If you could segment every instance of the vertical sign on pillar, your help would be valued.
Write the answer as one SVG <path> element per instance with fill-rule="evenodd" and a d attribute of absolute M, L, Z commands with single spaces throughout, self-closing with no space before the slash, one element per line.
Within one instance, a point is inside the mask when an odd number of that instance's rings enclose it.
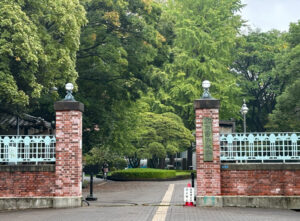
<path fill-rule="evenodd" d="M 209 162 L 213 161 L 213 143 L 212 132 L 213 134 L 212 127 L 212 119 L 208 117 L 204 117 L 203 120 L 203 140 L 204 156 L 204 160 L 205 162 Z"/>

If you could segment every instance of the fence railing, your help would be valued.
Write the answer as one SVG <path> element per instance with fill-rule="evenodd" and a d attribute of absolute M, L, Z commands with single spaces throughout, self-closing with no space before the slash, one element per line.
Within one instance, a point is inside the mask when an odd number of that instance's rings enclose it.
<path fill-rule="evenodd" d="M 231 134 L 224 134 L 220 135 L 221 161 L 244 162 L 300 162 L 300 133 L 236 133 Z"/>
<path fill-rule="evenodd" d="M 55 162 L 55 148 L 56 140 L 55 136 L 34 136 L 28 135 L 30 136 L 0 136 L 0 163 L 15 163 L 13 164 L 22 163 L 33 163 L 37 164 L 40 162 Z"/>

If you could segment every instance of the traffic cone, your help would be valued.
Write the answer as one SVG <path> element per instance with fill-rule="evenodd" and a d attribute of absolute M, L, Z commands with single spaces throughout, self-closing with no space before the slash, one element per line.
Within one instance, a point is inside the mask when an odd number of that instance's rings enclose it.
<path fill-rule="evenodd" d="M 187 202 L 186 201 L 185 206 L 194 206 L 193 202 Z M 192 188 L 190 183 L 188 183 L 187 186 L 188 188 Z"/>
<path fill-rule="evenodd" d="M 193 202 L 186 202 L 185 206 L 194 206 Z"/>

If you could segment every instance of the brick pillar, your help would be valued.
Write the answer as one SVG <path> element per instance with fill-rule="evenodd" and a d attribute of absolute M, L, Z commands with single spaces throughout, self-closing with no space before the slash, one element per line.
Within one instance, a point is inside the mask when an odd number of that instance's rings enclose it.
<path fill-rule="evenodd" d="M 55 197 L 53 203 L 55 208 L 64 207 L 72 207 L 81 206 L 82 198 L 82 114 L 84 107 L 82 103 L 75 101 L 59 101 L 54 104 L 54 108 L 56 112 L 56 166 Z"/>
<path fill-rule="evenodd" d="M 215 99 L 209 98 L 211 99 L 200 99 L 194 101 L 194 106 L 196 114 L 196 150 L 197 184 L 197 206 L 222 206 L 221 188 L 221 184 L 220 163 L 220 154 L 219 131 L 219 111 L 220 101 Z"/>

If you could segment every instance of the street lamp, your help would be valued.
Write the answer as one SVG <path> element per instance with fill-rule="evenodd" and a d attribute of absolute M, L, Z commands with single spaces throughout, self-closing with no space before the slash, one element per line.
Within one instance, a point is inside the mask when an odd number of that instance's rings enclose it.
<path fill-rule="evenodd" d="M 50 92 L 53 93 L 59 90 L 54 86 L 51 88 L 50 87 Z"/>
<path fill-rule="evenodd" d="M 244 133 L 246 133 L 246 115 L 249 109 L 248 108 L 246 105 L 245 98 L 244 100 L 244 104 L 242 106 L 240 111 L 243 116 L 243 121 L 244 129 Z"/>
<path fill-rule="evenodd" d="M 209 92 L 209 89 L 211 85 L 210 81 L 206 80 L 205 79 L 202 83 L 202 86 L 204 90 L 202 97 L 203 98 L 207 98 L 205 99 L 209 98 L 212 98 Z"/>
<path fill-rule="evenodd" d="M 75 100 L 72 94 L 72 91 L 74 87 L 72 83 L 67 83 L 65 86 L 66 91 L 67 89 L 67 94 L 64 99 L 66 101 L 75 101 Z"/>

